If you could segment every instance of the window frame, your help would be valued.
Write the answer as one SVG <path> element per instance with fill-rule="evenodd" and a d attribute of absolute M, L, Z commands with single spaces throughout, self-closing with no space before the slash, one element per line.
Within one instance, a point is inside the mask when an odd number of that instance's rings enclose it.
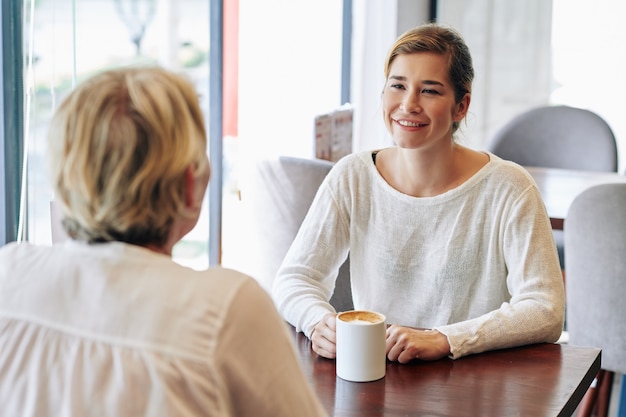
<path fill-rule="evenodd" d="M 12 1 L 3 1 L 0 10 L 0 25 L 2 44 L 2 51 L 0 55 L 0 79 L 0 171 L 3 175 L 0 184 L 0 246 L 19 239 L 18 232 L 21 207 L 20 199 L 23 169 L 24 143 L 24 107 L 22 27 L 22 2 Z"/>

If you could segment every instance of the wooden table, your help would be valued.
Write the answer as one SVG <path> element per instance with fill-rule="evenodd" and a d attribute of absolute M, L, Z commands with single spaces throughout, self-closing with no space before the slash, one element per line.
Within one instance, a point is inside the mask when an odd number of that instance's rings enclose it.
<path fill-rule="evenodd" d="M 406 416 L 501 417 L 513 416 L 532 417 L 555 416 L 571 416 L 600 368 L 600 349 L 586 348 L 555 344 L 541 344 L 483 353 L 455 360 L 447 359 L 430 362 L 417 361 L 404 365 L 388 362 L 384 379 L 372 382 L 358 383 L 344 381 L 336 376 L 335 361 L 319 357 L 312 351 L 310 341 L 301 333 L 296 333 L 293 327 L 289 326 L 293 334 L 298 355 L 305 373 L 330 415 L 335 417 Z"/>
<path fill-rule="evenodd" d="M 531 167 L 525 167 L 534 179 L 538 186 L 550 217 L 553 229 L 562 230 L 564 221 L 570 206 L 575 197 L 585 190 L 593 186 L 605 183 L 626 182 L 626 176 L 616 173 L 581 171 L 547 168 Z"/>

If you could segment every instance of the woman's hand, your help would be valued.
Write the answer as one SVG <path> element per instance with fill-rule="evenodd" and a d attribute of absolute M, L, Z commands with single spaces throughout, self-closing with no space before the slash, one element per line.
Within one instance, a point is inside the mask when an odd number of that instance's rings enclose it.
<path fill-rule="evenodd" d="M 313 350 L 319 355 L 326 358 L 333 359 L 336 357 L 336 313 L 328 313 L 318 322 L 313 331 L 311 338 Z"/>
<path fill-rule="evenodd" d="M 392 325 L 387 329 L 386 336 L 386 350 L 388 359 L 392 361 L 397 361 L 401 363 L 407 363 L 413 359 L 430 360 L 436 360 L 444 357 L 450 355 L 450 347 L 447 337 L 443 334 L 435 330 L 420 330 L 396 325 Z"/>

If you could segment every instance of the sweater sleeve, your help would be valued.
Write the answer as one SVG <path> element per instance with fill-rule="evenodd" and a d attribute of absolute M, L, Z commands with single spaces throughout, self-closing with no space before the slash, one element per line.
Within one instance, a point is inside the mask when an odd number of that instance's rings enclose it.
<path fill-rule="evenodd" d="M 456 358 L 484 351 L 541 342 L 554 342 L 561 336 L 564 318 L 564 286 L 550 224 L 542 199 L 536 187 L 531 184 L 520 195 L 514 203 L 507 218 L 503 233 L 504 255 L 508 273 L 506 281 L 511 297 L 510 302 L 505 302 L 497 309 L 475 318 L 457 323 L 436 327 L 436 329 L 447 336 L 451 347 L 451 357 Z"/>
<path fill-rule="evenodd" d="M 220 341 L 216 354 L 221 376 L 226 394 L 230 399 L 232 415 L 241 416 L 269 417 L 290 416 L 316 417 L 328 416 L 302 371 L 295 350 L 284 321 L 279 316 L 268 294 L 254 280 L 249 279 L 241 287 L 231 304 L 220 337 Z"/>
<path fill-rule="evenodd" d="M 347 257 L 349 248 L 348 213 L 336 201 L 330 184 L 340 180 L 341 174 L 338 170 L 339 164 L 334 167 L 320 187 L 295 239 L 287 253 L 274 281 L 272 294 L 277 307 L 282 317 L 310 338 L 314 327 L 325 314 L 336 312 L 329 302 L 333 293 L 339 268 Z"/>

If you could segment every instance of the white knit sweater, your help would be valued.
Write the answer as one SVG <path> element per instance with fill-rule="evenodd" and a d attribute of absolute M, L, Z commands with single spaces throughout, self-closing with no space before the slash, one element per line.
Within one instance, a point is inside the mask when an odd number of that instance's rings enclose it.
<path fill-rule="evenodd" d="M 278 309 L 286 320 L 310 337 L 314 327 L 323 315 L 334 310 L 328 302 L 332 294 L 338 268 L 350 253 L 351 282 L 355 309 L 375 310 L 386 315 L 388 323 L 421 328 L 435 328 L 449 337 L 452 358 L 489 350 L 538 342 L 554 342 L 560 337 L 564 316 L 564 287 L 549 220 L 538 189 L 530 176 L 522 167 L 491 154 L 489 163 L 459 187 L 434 197 L 418 198 L 402 194 L 390 186 L 380 175 L 373 162 L 371 151 L 346 156 L 335 165 L 323 183 L 275 279 L 273 293 Z"/>

